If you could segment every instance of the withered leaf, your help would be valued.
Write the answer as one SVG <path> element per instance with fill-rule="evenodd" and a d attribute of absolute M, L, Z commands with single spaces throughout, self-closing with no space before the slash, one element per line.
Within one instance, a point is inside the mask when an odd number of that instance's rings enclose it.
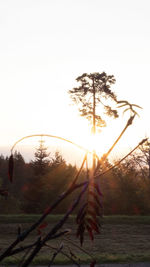
<path fill-rule="evenodd" d="M 9 156 L 8 169 L 8 176 L 11 183 L 13 181 L 13 177 L 14 163 L 13 154 L 11 154 L 10 158 Z"/>
<path fill-rule="evenodd" d="M 90 238 L 93 242 L 94 239 L 93 232 L 92 233 L 92 228 L 90 226 L 86 225 L 86 227 L 88 231 Z"/>

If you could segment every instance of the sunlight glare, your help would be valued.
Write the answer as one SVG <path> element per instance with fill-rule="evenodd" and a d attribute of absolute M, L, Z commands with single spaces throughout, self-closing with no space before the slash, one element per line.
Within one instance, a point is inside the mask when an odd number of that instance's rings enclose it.
<path fill-rule="evenodd" d="M 91 133 L 89 133 L 84 136 L 81 136 L 80 142 L 81 142 L 83 146 L 91 152 L 95 151 L 97 155 L 97 156 L 101 157 L 106 151 L 104 139 L 103 141 L 101 137 L 101 134 L 97 133 L 94 135 Z"/>

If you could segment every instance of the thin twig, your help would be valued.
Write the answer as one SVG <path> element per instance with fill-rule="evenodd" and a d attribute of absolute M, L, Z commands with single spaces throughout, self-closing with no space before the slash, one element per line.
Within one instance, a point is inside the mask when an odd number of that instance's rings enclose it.
<path fill-rule="evenodd" d="M 60 251 L 61 254 L 65 256 L 69 259 L 75 264 L 79 267 L 80 267 L 80 264 L 76 262 L 73 258 L 63 251 Z M 44 245 L 54 250 L 57 250 L 57 248 L 53 247 L 48 244 L 46 244 Z"/>
<path fill-rule="evenodd" d="M 37 245 L 37 243 L 39 239 L 38 237 L 38 240 L 35 242 L 29 245 L 20 247 L 20 248 L 15 249 L 10 252 L 9 256 L 11 256 L 15 254 L 17 254 L 25 250 L 32 248 L 36 245 Z"/>
<path fill-rule="evenodd" d="M 51 260 L 48 266 L 49 267 L 52 265 L 56 257 L 61 251 L 63 248 L 63 244 L 61 244 L 61 245 L 53 255 Z"/>
<path fill-rule="evenodd" d="M 71 240 L 67 238 L 63 238 L 63 240 L 68 242 L 77 248 L 82 251 L 86 254 L 92 258 L 93 261 L 94 259 L 94 257 L 87 251 L 80 246 L 75 243 Z"/>
<path fill-rule="evenodd" d="M 129 156 L 142 144 L 145 142 L 146 142 L 147 139 L 144 139 L 133 149 L 125 156 L 114 165 L 107 170 L 101 173 L 94 176 L 94 179 L 98 178 L 103 175 L 115 168 L 117 166 Z"/>
<path fill-rule="evenodd" d="M 115 141 L 111 147 L 106 154 L 105 153 L 101 159 L 99 159 L 96 169 L 95 167 L 94 175 L 95 174 L 96 174 L 101 164 L 107 159 L 109 155 L 116 145 L 123 135 L 127 129 L 132 123 L 135 117 L 135 115 L 134 115 L 130 117 L 127 122 L 126 125 L 122 131 L 119 136 Z"/>
<path fill-rule="evenodd" d="M 33 247 L 29 247 L 25 254 L 23 256 L 21 260 L 21 262 L 20 262 L 18 267 L 21 267 L 23 263 L 24 262 L 26 257 L 27 257 L 30 252 L 30 251 L 32 248 Z"/>

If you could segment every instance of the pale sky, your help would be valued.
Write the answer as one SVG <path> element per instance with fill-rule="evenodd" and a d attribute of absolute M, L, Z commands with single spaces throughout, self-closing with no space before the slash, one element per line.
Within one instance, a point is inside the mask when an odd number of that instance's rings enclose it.
<path fill-rule="evenodd" d="M 107 74 L 114 75 L 117 81 L 113 88 L 120 100 L 124 99 L 142 106 L 143 110 L 139 110 L 140 117 L 135 122 L 118 145 L 118 149 L 122 151 L 133 147 L 143 138 L 150 135 L 149 113 L 150 109 L 150 20 L 150 0 L 23 0 L 0 0 L 0 90 L 1 94 L 0 109 L 1 120 L 0 143 L 0 154 L 10 149 L 17 140 L 27 135 L 44 133 L 64 137 L 83 145 L 86 138 L 90 132 L 90 128 L 85 120 L 80 118 L 77 107 L 70 105 L 71 101 L 67 92 L 76 84 L 75 79 L 84 73 L 101 72 L 105 71 Z M 123 116 L 115 122 L 111 121 L 111 124 L 102 134 L 98 145 L 104 150 L 104 145 L 109 146 L 118 135 L 127 119 Z"/>

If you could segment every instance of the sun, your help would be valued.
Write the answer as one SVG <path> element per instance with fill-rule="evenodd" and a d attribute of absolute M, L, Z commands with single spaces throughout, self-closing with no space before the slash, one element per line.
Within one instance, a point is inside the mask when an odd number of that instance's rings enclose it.
<path fill-rule="evenodd" d="M 107 152 L 107 147 L 105 143 L 104 137 L 105 136 L 100 133 L 96 133 L 95 135 L 89 132 L 90 133 L 86 133 L 86 135 L 82 134 L 80 135 L 80 139 L 78 141 L 79 144 L 81 145 L 90 152 L 93 153 L 94 150 L 95 152 L 96 153 L 98 157 L 100 157 L 105 153 Z"/>

